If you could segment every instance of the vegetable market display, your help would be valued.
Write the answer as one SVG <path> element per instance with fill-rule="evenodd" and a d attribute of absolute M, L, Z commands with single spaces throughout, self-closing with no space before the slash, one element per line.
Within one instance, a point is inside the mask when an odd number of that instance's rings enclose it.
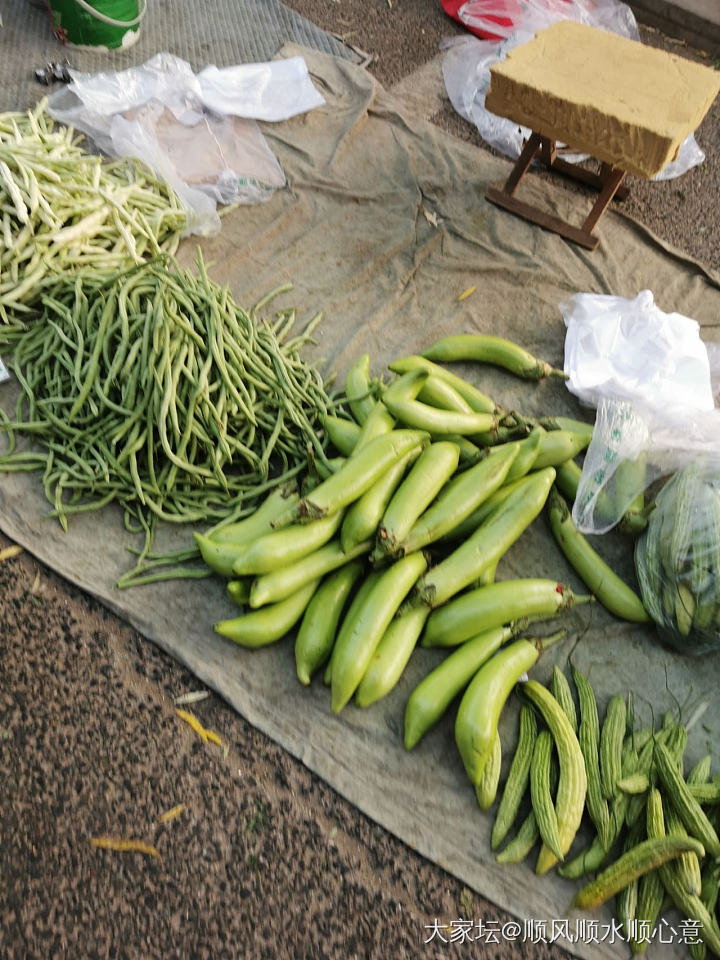
<path fill-rule="evenodd" d="M 269 498 L 261 511 L 227 530 L 196 536 L 205 562 L 228 579 L 228 593 L 243 611 L 214 625 L 217 633 L 245 647 L 275 643 L 295 629 L 296 675 L 305 686 L 319 673 L 330 688 L 330 707 L 337 714 L 351 701 L 365 708 L 393 691 L 417 646 L 448 648 L 447 657 L 412 690 L 405 708 L 404 746 L 412 750 L 456 703 L 454 732 L 458 753 L 480 808 L 486 812 L 498 803 L 491 839 L 498 863 L 520 863 L 538 846 L 535 870 L 539 876 L 553 869 L 568 879 L 585 881 L 573 904 L 589 910 L 614 897 L 626 940 L 635 952 L 646 950 L 662 910 L 674 905 L 700 932 L 693 956 L 720 949 L 715 907 L 720 872 L 715 861 L 720 803 L 720 781 L 710 782 L 710 758 L 686 777 L 681 764 L 688 730 L 669 714 L 660 729 L 635 729 L 631 705 L 615 693 L 602 716 L 589 678 L 573 667 L 571 680 L 555 666 L 549 688 L 525 677 L 546 648 L 565 639 L 565 630 L 530 636 L 527 628 L 561 616 L 568 610 L 596 599 L 614 616 L 636 623 L 651 622 L 639 595 L 610 568 L 573 524 L 565 497 L 573 499 L 580 471 L 573 458 L 587 446 L 593 433 L 587 424 L 565 418 L 532 419 L 509 412 L 435 361 L 449 356 L 444 342 L 423 356 L 402 358 L 389 366 L 397 376 L 387 384 L 370 378 L 369 356 L 360 357 L 348 373 L 344 391 L 350 416 L 339 410 L 325 418 L 325 430 L 340 456 L 328 462 L 333 472 L 303 488 Z M 544 510 L 557 545 L 591 593 L 580 596 L 552 579 L 495 580 L 496 563 Z M 550 375 L 549 365 L 522 357 L 514 344 L 463 337 L 463 357 L 483 354 L 531 380 Z M 519 736 L 504 785 L 501 780 L 500 716 L 515 689 L 521 696 Z M 642 529 L 646 518 L 634 503 L 631 531 Z M 649 815 L 659 796 L 665 820 Z M 694 886 L 685 886 L 691 868 Z"/>
<path fill-rule="evenodd" d="M 170 570 L 176 576 L 222 575 L 239 614 L 215 623 L 215 632 L 248 649 L 266 646 L 294 632 L 297 676 L 305 686 L 322 672 L 333 712 L 371 705 L 394 690 L 417 646 L 448 648 L 447 657 L 414 688 L 405 707 L 404 746 L 412 750 L 457 701 L 453 731 L 458 753 L 481 810 L 497 807 L 490 843 L 499 863 L 520 863 L 538 846 L 535 871 L 586 881 L 573 903 L 589 910 L 615 896 L 616 912 L 633 952 L 643 952 L 662 909 L 672 904 L 699 930 L 693 960 L 720 951 L 718 921 L 720 786 L 708 756 L 685 775 L 686 726 L 669 714 L 658 728 L 635 728 L 632 704 L 613 694 L 602 719 L 590 680 L 573 666 L 572 681 L 555 666 L 549 688 L 525 677 L 546 648 L 565 639 L 566 630 L 536 632 L 537 625 L 596 600 L 614 616 L 636 623 L 655 622 L 674 638 L 704 650 L 718 641 L 715 475 L 687 469 L 665 488 L 666 508 L 649 514 L 639 500 L 627 511 L 623 530 L 640 536 L 636 556 L 642 599 L 617 576 L 573 524 L 568 504 L 575 496 L 581 469 L 574 459 L 589 445 L 593 429 L 582 421 L 558 417 L 530 418 L 504 407 L 444 366 L 460 360 L 494 364 L 531 382 L 563 373 L 502 337 L 458 334 L 390 364 L 390 383 L 371 379 L 369 355 L 358 358 L 345 379 L 345 408 L 329 397 L 322 376 L 299 355 L 320 316 L 291 338 L 296 313 L 284 310 L 270 323 L 259 316 L 277 291 L 248 313 L 208 277 L 200 257 L 196 273 L 181 269 L 171 257 L 186 221 L 174 195 L 136 164 L 104 162 L 82 150 L 70 131 L 54 127 L 40 105 L 34 112 L 0 116 L 0 344 L 14 349 L 8 365 L 22 386 L 14 416 L 0 410 L 0 430 L 7 438 L 0 470 L 41 470 L 47 497 L 64 528 L 72 514 L 115 502 L 123 508 L 127 530 L 145 535 L 136 566 L 118 584 L 125 587 L 168 577 L 167 564 L 202 557 L 206 564 Z M 559 549 L 590 592 L 582 596 L 553 579 L 494 580 L 499 561 L 544 511 Z M 167 556 L 151 554 L 157 522 L 215 524 L 195 537 L 196 547 Z M 514 690 L 520 691 L 519 736 L 503 788 L 499 719 Z M 16 448 L 18 432 L 32 437 L 32 449 Z M 582 823 L 593 837 L 576 853 Z"/>

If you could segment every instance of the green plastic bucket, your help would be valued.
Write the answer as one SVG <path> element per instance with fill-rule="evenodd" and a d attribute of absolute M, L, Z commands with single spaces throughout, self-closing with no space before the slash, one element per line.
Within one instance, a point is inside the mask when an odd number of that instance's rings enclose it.
<path fill-rule="evenodd" d="M 61 41 L 75 47 L 83 47 L 108 50 L 131 46 L 137 40 L 141 21 L 146 11 L 146 0 L 50 0 L 49 4 L 52 12 L 54 32 Z"/>

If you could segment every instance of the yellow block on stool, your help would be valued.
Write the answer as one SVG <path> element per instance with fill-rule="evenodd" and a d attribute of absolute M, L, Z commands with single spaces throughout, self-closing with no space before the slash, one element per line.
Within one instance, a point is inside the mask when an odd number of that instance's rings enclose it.
<path fill-rule="evenodd" d="M 538 32 L 532 40 L 511 50 L 505 60 L 491 67 L 491 84 L 484 103 L 489 111 L 524 125 L 550 139 L 564 142 L 618 168 L 649 179 L 676 157 L 680 145 L 687 135 L 696 130 L 720 90 L 720 72 L 605 31 L 571 21 L 560 21 Z"/>

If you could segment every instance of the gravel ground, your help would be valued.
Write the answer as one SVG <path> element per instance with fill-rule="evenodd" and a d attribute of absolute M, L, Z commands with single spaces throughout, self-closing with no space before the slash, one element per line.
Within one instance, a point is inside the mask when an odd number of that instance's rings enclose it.
<path fill-rule="evenodd" d="M 193 676 L 90 598 L 25 554 L 0 563 L 0 659 L 3 683 L 0 692 L 0 957 L 4 960 L 63 958 L 151 958 L 161 960 L 233 960 L 237 958 L 404 958 L 472 955 L 471 946 L 424 944 L 436 918 L 445 925 L 448 940 L 458 918 L 504 923 L 512 918 L 409 849 L 335 794 L 331 789 L 214 696 L 189 707 L 205 727 L 219 733 L 224 747 L 204 743 L 175 716 L 174 697 L 202 688 Z M 91 838 L 105 835 L 130 837 L 155 847 L 159 857 L 94 849 Z M 483 957 L 528 956 L 526 951 L 500 943 L 485 949 Z M 568 956 L 562 951 L 542 944 L 532 955 L 535 960 Z M 161 823 L 163 813 L 184 807 L 174 819 Z M 9 542 L 0 535 L 0 551 Z"/>
<path fill-rule="evenodd" d="M 399 958 L 456 956 L 558 958 L 567 956 L 555 946 L 463 941 L 457 919 L 505 922 L 509 917 L 386 833 L 212 695 L 191 708 L 205 726 L 219 733 L 224 747 L 203 743 L 176 717 L 173 697 L 202 687 L 190 674 L 87 596 L 24 553 L 0 564 L 0 959 L 109 958 Z M 463 31 L 445 16 L 436 0 L 292 0 L 291 7 L 374 56 L 369 69 L 388 87 L 437 54 L 440 39 Z M 720 271 L 720 251 L 716 221 L 720 140 L 720 104 L 716 104 L 698 135 L 709 161 L 680 180 L 661 185 L 634 181 L 626 209 L 663 237 Z M 90 839 L 105 834 L 129 836 L 154 846 L 160 857 L 95 849 Z M 443 128 L 481 146 L 475 133 L 447 107 L 434 118 Z M 435 918 L 447 925 L 445 936 L 457 943 L 425 942 Z M 646 41 L 698 56 L 656 33 L 643 32 Z M 159 818 L 180 804 L 183 810 L 166 823 Z"/>

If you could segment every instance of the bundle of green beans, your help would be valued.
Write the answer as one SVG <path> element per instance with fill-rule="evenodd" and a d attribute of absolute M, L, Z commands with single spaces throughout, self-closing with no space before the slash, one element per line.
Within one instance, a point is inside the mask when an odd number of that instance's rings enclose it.
<path fill-rule="evenodd" d="M 53 290 L 57 275 L 86 268 L 115 273 L 162 251 L 174 253 L 187 218 L 175 193 L 138 160 L 108 161 L 83 149 L 72 129 L 55 124 L 45 111 L 46 99 L 28 113 L 0 113 L 0 323 L 20 323 L 40 301 L 41 294 Z"/>
<path fill-rule="evenodd" d="M 9 436 L 9 447 L 0 458 L 0 470 L 42 469 L 46 494 L 64 528 L 69 515 L 115 501 L 125 508 L 128 528 L 147 532 L 143 559 L 149 550 L 156 518 L 175 523 L 219 521 L 252 510 L 267 491 L 307 467 L 309 444 L 321 461 L 324 456 L 317 423 L 330 404 L 320 372 L 301 359 L 300 349 L 320 317 L 309 323 L 302 337 L 288 338 L 295 312 L 282 312 L 272 324 L 257 318 L 268 297 L 249 314 L 236 304 L 229 291 L 210 281 L 200 259 L 198 276 L 181 268 L 169 258 L 163 257 L 111 277 L 87 272 L 56 279 L 51 295 L 43 296 L 41 318 L 20 334 L 0 331 L 0 344 L 9 337 L 15 345 L 8 364 L 22 386 L 14 418 L 3 412 L 0 429 Z M 31 434 L 37 446 L 27 452 L 15 450 L 15 430 Z"/>

